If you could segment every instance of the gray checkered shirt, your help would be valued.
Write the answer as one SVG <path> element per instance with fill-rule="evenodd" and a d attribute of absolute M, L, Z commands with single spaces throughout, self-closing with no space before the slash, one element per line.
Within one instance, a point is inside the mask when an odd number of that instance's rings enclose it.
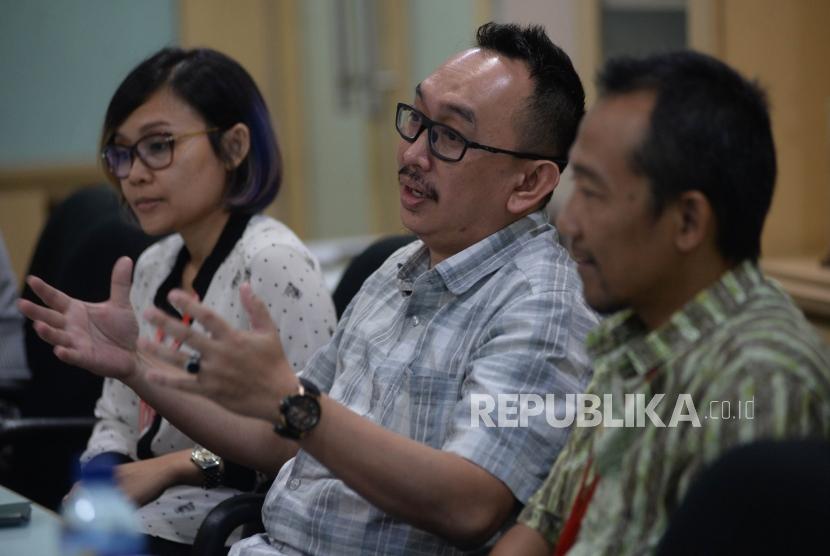
<path fill-rule="evenodd" d="M 529 427 L 491 428 L 474 421 L 471 396 L 475 394 L 528 393 L 561 395 L 583 391 L 590 374 L 582 343 L 597 319 L 584 304 L 575 268 L 541 210 L 518 221 L 430 269 L 428 251 L 420 240 L 401 249 L 369 278 L 346 311 L 330 343 L 316 353 L 302 373 L 334 399 L 360 415 L 399 434 L 468 459 L 503 481 L 523 504 L 541 485 L 566 440 L 567 430 L 549 427 L 543 415 L 529 419 Z M 268 495 L 262 514 L 267 533 L 237 543 L 231 554 L 257 555 L 292 554 L 414 554 L 431 556 L 461 553 L 444 540 L 382 512 L 353 491 L 302 449 L 280 472 Z"/>

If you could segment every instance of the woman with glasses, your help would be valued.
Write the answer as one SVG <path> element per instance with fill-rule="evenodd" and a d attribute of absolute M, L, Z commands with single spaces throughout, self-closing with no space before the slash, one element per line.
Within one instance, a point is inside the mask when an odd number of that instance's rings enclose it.
<path fill-rule="evenodd" d="M 271 318 L 278 327 L 288 358 L 299 371 L 315 350 L 331 336 L 335 321 L 333 306 L 315 258 L 284 224 L 259 214 L 276 197 L 281 181 L 280 152 L 265 103 L 253 80 L 237 62 L 209 49 L 184 50 L 167 48 L 144 61 L 130 73 L 116 90 L 106 114 L 100 146 L 105 170 L 144 231 L 152 235 L 170 234 L 146 250 L 137 261 L 130 286 L 130 261 L 122 259 L 115 265 L 109 311 L 119 304 L 133 311 L 138 335 L 161 342 L 172 343 L 141 317 L 152 304 L 198 329 L 202 326 L 169 304 L 166 296 L 173 287 L 186 289 L 239 329 L 250 326 L 239 297 L 239 286 L 246 281 L 268 305 Z M 121 486 L 140 507 L 139 519 L 155 554 L 188 554 L 197 530 L 207 512 L 220 501 L 255 485 L 257 474 L 200 447 L 158 415 L 122 382 L 108 378 L 96 407 L 97 423 L 81 462 L 116 454 L 122 463 L 115 471 Z M 88 367 L 130 365 L 107 352 L 107 344 L 120 347 L 128 337 L 134 349 L 136 331 L 110 330 L 96 321 L 96 306 L 65 297 L 50 310 L 25 303 L 20 307 L 32 319 L 84 331 L 89 349 L 83 359 L 68 362 Z M 186 345 L 176 346 L 191 354 L 186 367 L 191 372 L 199 371 L 199 357 Z M 43 298 L 50 288 L 35 278 L 29 282 Z M 47 341 L 52 341 L 39 321 L 35 326 Z"/>

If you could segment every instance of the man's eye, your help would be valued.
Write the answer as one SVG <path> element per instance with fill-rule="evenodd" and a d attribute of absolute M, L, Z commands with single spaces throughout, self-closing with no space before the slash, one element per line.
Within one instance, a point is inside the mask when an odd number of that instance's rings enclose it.
<path fill-rule="evenodd" d="M 441 130 L 442 135 L 444 140 L 450 142 L 454 142 L 459 143 L 463 142 L 462 136 L 456 132 L 448 128 Z"/>
<path fill-rule="evenodd" d="M 577 187 L 576 191 L 577 191 L 584 197 L 589 199 L 594 198 L 598 196 L 597 192 L 589 188 L 585 187 Z"/>

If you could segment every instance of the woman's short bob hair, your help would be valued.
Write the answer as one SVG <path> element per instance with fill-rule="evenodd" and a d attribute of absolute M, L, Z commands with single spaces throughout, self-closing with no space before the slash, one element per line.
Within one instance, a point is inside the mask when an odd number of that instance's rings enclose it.
<path fill-rule="evenodd" d="M 248 155 L 229 175 L 225 203 L 230 211 L 244 213 L 256 213 L 265 209 L 276 197 L 281 183 L 282 173 L 281 154 L 265 102 L 253 79 L 241 65 L 222 53 L 206 48 L 194 49 L 164 48 L 142 62 L 128 74 L 116 91 L 107 109 L 101 137 L 101 149 L 112 142 L 117 130 L 130 115 L 156 92 L 165 86 L 200 114 L 208 127 L 218 128 L 220 132 L 207 135 L 215 153 L 222 161 L 228 158 L 222 149 L 221 132 L 239 123 L 246 124 L 250 133 L 250 149 Z M 119 181 L 107 173 L 108 177 L 117 185 Z"/>

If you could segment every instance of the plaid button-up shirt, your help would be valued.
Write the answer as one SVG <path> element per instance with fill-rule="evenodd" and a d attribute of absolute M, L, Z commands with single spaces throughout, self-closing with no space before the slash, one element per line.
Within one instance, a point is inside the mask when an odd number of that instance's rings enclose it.
<path fill-rule="evenodd" d="M 526 393 L 563 395 L 582 391 L 590 377 L 583 342 L 597 319 L 584 303 L 579 280 L 567 252 L 558 244 L 556 232 L 541 210 L 516 222 L 430 269 L 428 250 L 418 241 L 392 255 L 366 282 L 345 313 L 331 342 L 314 356 L 301 374 L 354 412 L 401 435 L 470 460 L 503 481 L 523 504 L 538 487 L 566 439 L 567 429 L 549 427 L 543 416 L 529 418 L 528 427 L 489 427 L 474 421 L 471 396 Z M 268 495 L 263 514 L 267 534 L 238 543 L 231 554 L 418 554 L 431 556 L 460 553 L 449 542 L 382 512 L 353 491 L 302 449 L 281 471 Z"/>

